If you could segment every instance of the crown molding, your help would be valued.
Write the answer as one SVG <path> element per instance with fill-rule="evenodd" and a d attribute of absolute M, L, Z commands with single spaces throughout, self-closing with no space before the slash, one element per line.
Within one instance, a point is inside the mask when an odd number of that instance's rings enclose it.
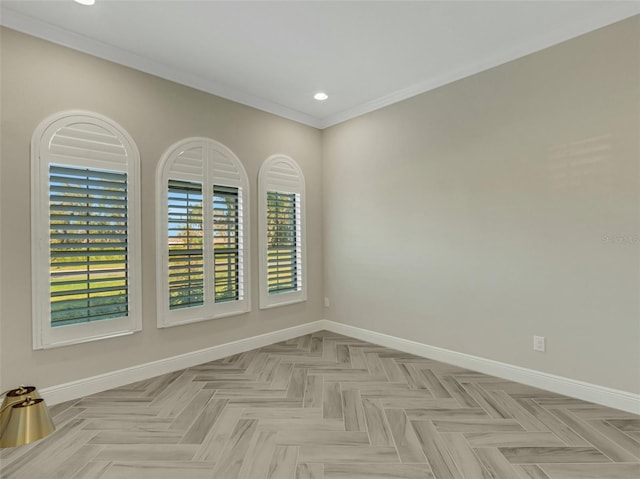
<path fill-rule="evenodd" d="M 11 10 L 2 4 L 0 10 L 0 25 L 45 40 L 106 60 L 199 90 L 229 100 L 306 125 L 319 128 L 320 120 L 312 116 L 270 101 L 206 79 L 199 76 L 186 73 L 165 64 L 94 39 L 70 31 Z"/>
<path fill-rule="evenodd" d="M 396 91 L 339 113 L 325 117 L 319 122 L 319 128 L 324 129 L 413 97 L 445 85 L 518 59 L 628 18 L 640 14 L 640 1 L 626 2 L 613 2 L 608 13 L 595 16 L 591 16 L 574 21 L 572 25 L 546 32 L 528 41 L 508 45 L 502 50 L 496 52 L 462 68 L 450 71 L 438 77 L 428 79 L 424 81 Z"/>
<path fill-rule="evenodd" d="M 0 25 L 76 50 L 217 96 L 318 129 L 324 129 L 410 98 L 461 79 L 498 66 L 630 17 L 640 14 L 640 1 L 611 1 L 607 12 L 582 18 L 567 26 L 541 34 L 529 41 L 506 45 L 505 48 L 464 67 L 449 71 L 440 76 L 423 81 L 329 116 L 319 118 L 210 80 L 180 71 L 170 66 L 73 32 L 16 12 L 0 4 Z"/>

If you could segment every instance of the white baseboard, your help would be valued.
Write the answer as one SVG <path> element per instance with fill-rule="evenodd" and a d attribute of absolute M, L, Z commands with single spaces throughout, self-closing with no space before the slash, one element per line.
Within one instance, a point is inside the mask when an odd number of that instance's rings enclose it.
<path fill-rule="evenodd" d="M 50 405 L 76 399 L 99 392 L 201 364 L 225 357 L 322 330 L 326 330 L 394 349 L 525 384 L 534 387 L 640 415 L 640 395 L 550 374 L 420 343 L 328 320 L 320 320 L 293 327 L 243 339 L 184 354 L 42 389 L 40 392 Z"/>
<path fill-rule="evenodd" d="M 308 323 L 223 344 L 119 370 L 38 390 L 50 406 L 125 385 L 223 358 L 232 355 L 269 345 L 321 330 L 325 327 L 322 320 Z"/>
<path fill-rule="evenodd" d="M 325 320 L 323 324 L 324 328 L 330 331 L 416 355 L 517 382 L 530 386 L 640 415 L 640 395 L 538 371 L 445 349 L 360 328 L 340 323 Z"/>

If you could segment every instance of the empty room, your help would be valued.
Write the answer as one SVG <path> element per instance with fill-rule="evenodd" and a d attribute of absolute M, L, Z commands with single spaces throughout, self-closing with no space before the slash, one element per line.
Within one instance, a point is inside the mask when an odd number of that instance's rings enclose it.
<path fill-rule="evenodd" d="M 275 1 L 1 0 L 0 17 L 0 479 L 637 479 L 640 475 L 640 1 Z"/>

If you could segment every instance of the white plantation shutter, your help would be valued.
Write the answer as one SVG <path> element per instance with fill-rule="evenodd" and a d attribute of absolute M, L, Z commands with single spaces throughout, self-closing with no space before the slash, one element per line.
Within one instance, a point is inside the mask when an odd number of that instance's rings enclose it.
<path fill-rule="evenodd" d="M 243 295 L 240 270 L 242 265 L 241 260 L 242 247 L 240 241 L 241 208 L 239 191 L 237 187 L 214 185 L 213 202 L 214 257 L 215 287 L 215 302 L 238 301 Z"/>
<path fill-rule="evenodd" d="M 62 112 L 44 120 L 35 131 L 32 140 L 32 252 L 34 348 L 45 348 L 131 333 L 141 329 L 140 292 L 139 157 L 135 143 L 122 128 L 111 120 L 92 112 Z"/>
<path fill-rule="evenodd" d="M 305 186 L 302 171 L 294 160 L 284 155 L 275 155 L 264 161 L 259 174 L 260 242 L 260 288 L 261 308 L 267 308 L 306 300 L 306 258 L 305 209 Z"/>
<path fill-rule="evenodd" d="M 168 180 L 168 203 L 167 220 L 168 266 L 169 310 L 199 306 L 204 305 L 204 276 L 203 235 L 203 200 L 201 183 L 178 180 Z"/>
<path fill-rule="evenodd" d="M 128 237 L 127 174 L 123 172 L 109 172 L 73 167 L 49 165 L 50 288 L 51 322 L 52 327 L 119 317 L 128 315 Z"/>
<path fill-rule="evenodd" d="M 250 306 L 245 280 L 248 276 L 248 215 L 245 209 L 248 193 L 248 182 L 245 170 L 235 155 L 222 144 L 206 138 L 189 138 L 175 144 L 167 150 L 158 167 L 157 181 L 158 201 L 158 327 L 165 327 L 247 312 Z"/>
<path fill-rule="evenodd" d="M 285 193 L 274 191 L 267 191 L 267 281 L 269 294 L 277 294 L 286 292 L 299 291 L 302 286 L 301 278 L 298 273 L 301 269 L 301 230 L 300 195 L 296 193 Z"/>

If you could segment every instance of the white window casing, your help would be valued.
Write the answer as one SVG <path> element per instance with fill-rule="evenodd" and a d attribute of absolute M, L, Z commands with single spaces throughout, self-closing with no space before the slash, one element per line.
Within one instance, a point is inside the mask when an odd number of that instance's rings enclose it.
<path fill-rule="evenodd" d="M 232 151 L 220 143 L 208 138 L 195 137 L 182 140 L 169 147 L 158 165 L 156 178 L 157 240 L 157 323 L 159 328 L 169 327 L 250 312 L 249 243 L 249 192 L 247 175 L 241 162 Z"/>
<path fill-rule="evenodd" d="M 306 301 L 307 297 L 306 232 L 305 221 L 305 183 L 302 171 L 296 162 L 290 157 L 278 154 L 267 158 L 260 169 L 258 182 L 259 198 L 259 232 L 260 308 L 264 309 Z"/>
<path fill-rule="evenodd" d="M 139 153 L 134 141 L 122 127 L 112 120 L 96 113 L 84 111 L 64 111 L 53 115 L 42 121 L 33 133 L 31 146 L 32 304 L 33 349 L 45 349 L 129 334 L 142 329 L 141 300 L 141 257 Z"/>

